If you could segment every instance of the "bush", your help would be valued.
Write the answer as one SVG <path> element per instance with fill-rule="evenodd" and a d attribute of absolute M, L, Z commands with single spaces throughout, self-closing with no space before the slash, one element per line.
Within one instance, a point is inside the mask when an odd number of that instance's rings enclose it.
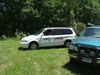
<path fill-rule="evenodd" d="M 27 36 L 30 35 L 29 33 L 25 34 L 24 32 L 20 32 L 19 33 L 18 28 L 15 33 L 15 35 L 16 37 L 21 39 L 22 38 Z"/>
<path fill-rule="evenodd" d="M 86 27 L 87 26 L 83 23 L 79 22 L 74 26 L 75 31 L 77 34 L 82 32 Z"/>
<path fill-rule="evenodd" d="M 7 36 L 5 34 L 1 36 L 1 40 L 6 40 L 7 38 Z"/>

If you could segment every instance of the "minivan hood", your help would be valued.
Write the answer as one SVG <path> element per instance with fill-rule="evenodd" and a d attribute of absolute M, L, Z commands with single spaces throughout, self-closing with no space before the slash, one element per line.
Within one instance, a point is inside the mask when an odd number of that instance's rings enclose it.
<path fill-rule="evenodd" d="M 76 39 L 71 43 L 74 44 L 84 44 L 89 45 L 100 46 L 100 38 L 96 38 L 88 37 L 80 37 Z"/>
<path fill-rule="evenodd" d="M 28 40 L 38 38 L 38 36 L 32 35 L 25 37 L 21 40 Z"/>

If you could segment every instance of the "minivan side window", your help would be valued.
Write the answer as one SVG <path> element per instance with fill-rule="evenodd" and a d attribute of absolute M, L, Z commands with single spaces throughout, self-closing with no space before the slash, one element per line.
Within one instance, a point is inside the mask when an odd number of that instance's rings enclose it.
<path fill-rule="evenodd" d="M 72 29 L 53 29 L 52 35 L 64 35 L 68 34 L 72 34 L 74 33 L 70 30 Z"/>
<path fill-rule="evenodd" d="M 43 33 L 45 37 L 47 35 L 52 35 L 52 30 L 50 28 L 49 30 L 47 30 Z"/>

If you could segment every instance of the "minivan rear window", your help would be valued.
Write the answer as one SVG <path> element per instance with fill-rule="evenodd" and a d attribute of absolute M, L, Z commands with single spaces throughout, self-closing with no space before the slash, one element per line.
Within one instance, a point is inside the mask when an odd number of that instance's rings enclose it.
<path fill-rule="evenodd" d="M 69 34 L 73 34 L 73 32 L 69 29 L 53 29 L 53 30 L 52 34 L 55 35 L 64 35 Z"/>

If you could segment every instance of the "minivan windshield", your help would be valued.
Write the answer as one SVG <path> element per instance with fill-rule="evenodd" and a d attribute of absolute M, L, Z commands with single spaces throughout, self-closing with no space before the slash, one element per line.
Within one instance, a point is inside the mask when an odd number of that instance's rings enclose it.
<path fill-rule="evenodd" d="M 34 35 L 38 35 L 45 30 L 43 29 L 41 29 L 41 30 L 34 34 Z"/>
<path fill-rule="evenodd" d="M 81 36 L 90 37 L 100 38 L 100 28 L 86 28 L 83 32 Z"/>

